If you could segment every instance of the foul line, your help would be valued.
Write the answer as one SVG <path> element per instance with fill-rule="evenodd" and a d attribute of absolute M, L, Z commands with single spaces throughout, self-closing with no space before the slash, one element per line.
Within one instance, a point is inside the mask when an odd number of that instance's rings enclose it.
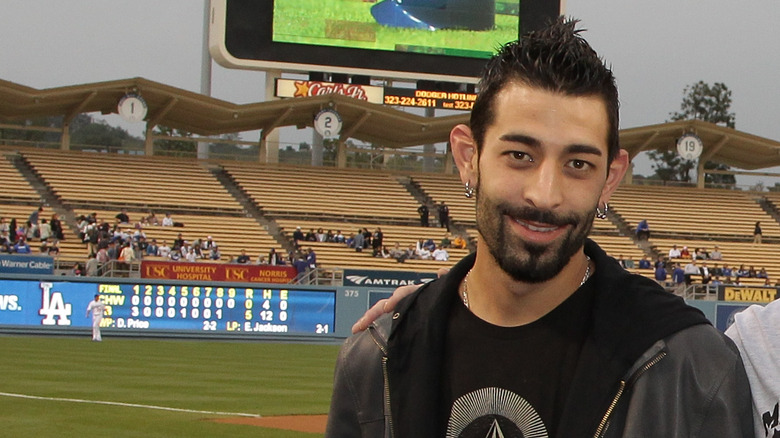
<path fill-rule="evenodd" d="M 250 417 L 259 418 L 262 416 L 256 414 L 227 412 L 198 410 L 149 405 L 138 404 L 107 401 L 101 401 L 54 397 L 47 397 L 10 393 L 0 392 L 0 396 L 39 400 L 56 401 L 106 405 L 151 409 L 167 411 L 213 415 Z"/>

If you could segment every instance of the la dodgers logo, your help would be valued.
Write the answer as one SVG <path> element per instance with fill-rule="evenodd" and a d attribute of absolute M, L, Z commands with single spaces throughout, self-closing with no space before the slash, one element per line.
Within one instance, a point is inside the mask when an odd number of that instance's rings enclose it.
<path fill-rule="evenodd" d="M 62 293 L 58 292 L 51 292 L 53 285 L 47 282 L 41 282 L 40 286 L 42 290 L 42 306 L 38 313 L 45 317 L 41 322 L 42 325 L 54 325 L 67 326 L 71 325 L 70 317 L 72 313 L 72 305 L 64 303 Z"/>

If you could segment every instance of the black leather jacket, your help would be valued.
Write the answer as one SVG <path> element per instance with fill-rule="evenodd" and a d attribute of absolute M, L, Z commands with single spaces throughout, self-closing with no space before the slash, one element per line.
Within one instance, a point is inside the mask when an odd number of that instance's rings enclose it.
<path fill-rule="evenodd" d="M 591 241 L 587 241 L 586 252 L 596 263 L 596 273 L 590 280 L 597 285 L 592 327 L 585 343 L 559 427 L 559 437 L 749 437 L 753 433 L 750 390 L 742 362 L 733 343 L 711 326 L 699 312 L 643 277 L 629 274 Z M 457 302 L 456 286 L 473 263 L 473 254 L 462 261 L 446 276 L 429 284 L 401 302 L 394 314 L 383 316 L 368 330 L 348 339 L 341 350 L 336 368 L 335 383 L 326 437 L 428 437 L 441 435 L 441 425 L 437 423 L 442 349 L 448 307 Z"/>

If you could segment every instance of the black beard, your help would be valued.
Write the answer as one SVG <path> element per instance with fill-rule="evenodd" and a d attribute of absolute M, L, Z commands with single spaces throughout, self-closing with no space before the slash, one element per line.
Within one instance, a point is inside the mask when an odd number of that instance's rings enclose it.
<path fill-rule="evenodd" d="M 582 247 L 590 232 L 595 214 L 595 208 L 581 214 L 573 213 L 566 215 L 560 215 L 550 211 L 537 209 L 532 207 L 513 207 L 504 202 L 495 203 L 477 190 L 477 227 L 489 251 L 501 268 L 516 281 L 531 283 L 540 283 L 551 279 L 558 275 L 571 259 Z M 508 225 L 504 222 L 511 219 L 561 226 L 571 225 L 571 228 L 560 243 L 545 245 L 527 242 L 508 235 Z"/>

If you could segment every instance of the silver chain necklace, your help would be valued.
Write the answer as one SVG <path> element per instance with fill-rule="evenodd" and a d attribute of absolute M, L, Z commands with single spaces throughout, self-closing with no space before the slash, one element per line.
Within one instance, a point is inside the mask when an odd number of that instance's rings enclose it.
<path fill-rule="evenodd" d="M 470 269 L 464 278 L 462 290 L 461 294 L 462 296 L 462 300 L 466 308 L 470 309 L 468 294 L 468 281 L 471 271 Z M 585 272 L 583 277 L 579 286 L 580 287 L 589 279 L 590 275 L 590 257 L 586 255 L 587 263 Z"/>

